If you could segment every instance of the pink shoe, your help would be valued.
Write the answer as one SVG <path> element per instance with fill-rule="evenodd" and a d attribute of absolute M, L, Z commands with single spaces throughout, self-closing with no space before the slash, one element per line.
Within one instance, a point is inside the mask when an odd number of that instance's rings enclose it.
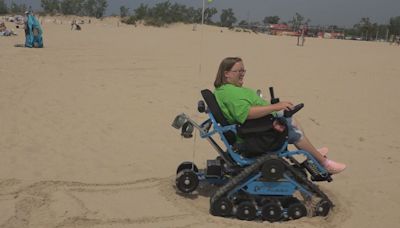
<path fill-rule="evenodd" d="M 329 150 L 327 147 L 322 147 L 318 149 L 317 149 L 320 154 L 325 157 L 326 157 Z"/>
<path fill-rule="evenodd" d="M 323 167 L 329 172 L 327 173 L 333 174 L 337 174 L 343 171 L 346 167 L 346 165 L 342 163 L 337 162 L 327 159 L 322 163 Z"/>

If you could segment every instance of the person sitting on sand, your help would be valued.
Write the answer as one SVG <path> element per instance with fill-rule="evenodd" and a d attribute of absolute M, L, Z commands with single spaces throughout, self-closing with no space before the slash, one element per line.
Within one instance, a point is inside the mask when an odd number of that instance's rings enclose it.
<path fill-rule="evenodd" d="M 293 104 L 288 101 L 284 101 L 274 104 L 270 104 L 257 95 L 256 91 L 243 87 L 243 80 L 246 72 L 242 59 L 238 57 L 229 57 L 222 60 L 219 67 L 214 84 L 215 89 L 214 93 L 218 103 L 225 117 L 230 124 L 238 123 L 242 124 L 248 119 L 256 119 L 285 110 L 289 110 L 293 108 Z M 334 174 L 339 173 L 345 169 L 347 165 L 328 159 L 325 155 L 328 150 L 319 151 L 314 147 L 306 136 L 298 123 L 291 118 L 286 118 L 287 126 L 283 125 L 275 119 L 273 125 L 274 129 L 280 132 L 284 131 L 286 126 L 288 130 L 288 142 L 295 145 L 299 149 L 309 152 L 329 173 Z"/>
<path fill-rule="evenodd" d="M 71 30 L 75 29 L 74 28 L 77 24 L 76 25 L 76 21 L 74 18 L 71 23 Z"/>
<path fill-rule="evenodd" d="M 2 21 L 0 21 L 0 36 L 7 36 L 16 35 L 13 30 L 7 29 L 7 27 L 6 27 L 4 22 Z"/>
<path fill-rule="evenodd" d="M 0 32 L 2 32 L 7 29 L 4 22 L 2 21 L 0 21 Z"/>

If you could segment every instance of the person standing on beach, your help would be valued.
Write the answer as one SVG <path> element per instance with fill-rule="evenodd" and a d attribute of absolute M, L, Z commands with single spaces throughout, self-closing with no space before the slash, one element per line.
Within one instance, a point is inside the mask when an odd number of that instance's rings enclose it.
<path fill-rule="evenodd" d="M 71 30 L 75 29 L 74 28 L 74 26 L 78 25 L 76 24 L 76 20 L 74 18 L 71 23 Z"/>
<path fill-rule="evenodd" d="M 305 25 L 300 25 L 298 33 L 297 44 L 297 46 L 304 46 L 306 33 L 307 33 L 307 26 Z"/>
<path fill-rule="evenodd" d="M 392 45 L 394 42 L 394 35 L 392 35 L 394 34 L 390 35 L 389 39 L 388 42 L 389 40 L 389 45 Z"/>

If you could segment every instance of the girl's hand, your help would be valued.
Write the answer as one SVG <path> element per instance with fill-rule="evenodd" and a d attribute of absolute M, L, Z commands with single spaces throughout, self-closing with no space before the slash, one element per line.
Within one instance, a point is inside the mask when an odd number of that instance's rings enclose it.
<path fill-rule="evenodd" d="M 288 111 L 292 109 L 294 106 L 291 102 L 285 101 L 284 101 L 271 105 L 275 107 L 274 108 L 275 111 L 288 110 Z"/>

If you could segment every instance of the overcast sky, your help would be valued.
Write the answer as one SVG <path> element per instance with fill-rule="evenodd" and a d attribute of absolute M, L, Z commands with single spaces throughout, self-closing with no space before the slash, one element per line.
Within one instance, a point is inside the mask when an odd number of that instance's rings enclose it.
<path fill-rule="evenodd" d="M 294 16 L 296 12 L 311 20 L 311 25 L 329 25 L 333 24 L 337 25 L 350 27 L 359 22 L 362 17 L 369 17 L 371 21 L 381 24 L 389 22 L 390 17 L 400 16 L 400 0 L 215 0 L 208 6 L 217 8 L 220 13 L 222 9 L 232 8 L 238 20 L 262 21 L 265 16 L 278 16 L 284 21 L 288 21 Z M 167 1 L 165 0 L 108 0 L 109 6 L 107 10 L 107 14 L 119 14 L 119 10 L 120 6 L 124 6 L 129 7 L 131 11 L 143 3 L 151 6 L 157 3 Z M 170 0 L 170 2 L 176 2 L 197 8 L 201 8 L 203 0 Z M 36 9 L 40 7 L 40 0 L 14 0 L 16 2 L 21 2 L 27 5 L 31 5 Z M 5 0 L 6 4 L 12 1 L 12 0 Z"/>

